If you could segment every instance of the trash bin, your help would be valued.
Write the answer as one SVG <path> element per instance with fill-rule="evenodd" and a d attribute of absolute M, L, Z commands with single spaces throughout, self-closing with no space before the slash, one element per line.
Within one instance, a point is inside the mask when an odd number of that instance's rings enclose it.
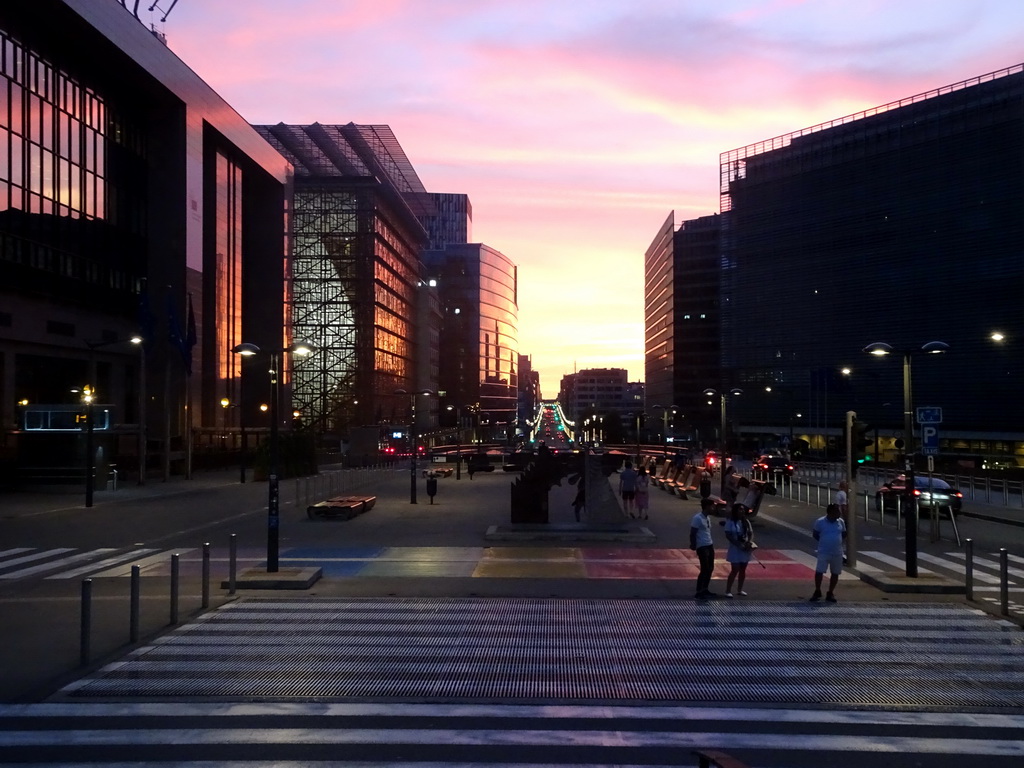
<path fill-rule="evenodd" d="M 433 504 L 433 499 L 437 492 L 438 482 L 436 476 L 431 475 L 427 477 L 426 486 L 427 493 L 430 498 L 430 504 Z"/>

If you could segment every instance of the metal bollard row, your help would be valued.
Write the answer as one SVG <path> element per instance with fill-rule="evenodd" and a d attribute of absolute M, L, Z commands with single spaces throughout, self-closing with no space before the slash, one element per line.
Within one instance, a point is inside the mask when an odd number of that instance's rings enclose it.
<path fill-rule="evenodd" d="M 80 622 L 80 666 L 86 666 L 91 662 L 92 618 L 92 578 L 82 580 L 81 589 Z M 128 626 L 129 644 L 137 644 L 140 636 L 140 614 L 141 570 L 140 565 L 132 565 L 130 573 L 129 616 Z M 169 596 L 169 622 L 171 626 L 179 625 L 180 571 L 180 555 L 176 553 L 171 555 L 170 587 Z M 201 607 L 204 611 L 210 607 L 211 557 L 211 543 L 204 543 L 202 549 Z M 231 534 L 229 541 L 229 595 L 234 595 L 236 591 L 237 567 L 237 534 Z"/>

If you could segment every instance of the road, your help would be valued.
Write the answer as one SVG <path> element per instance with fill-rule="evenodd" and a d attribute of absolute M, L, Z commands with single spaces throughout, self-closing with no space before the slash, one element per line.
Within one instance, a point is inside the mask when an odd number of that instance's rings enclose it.
<path fill-rule="evenodd" d="M 693 764 L 692 747 L 724 747 L 754 766 L 931 766 L 1020 764 L 1024 654 L 1019 625 L 992 617 L 992 553 L 1002 545 L 1012 549 L 1013 619 L 1023 622 L 1024 547 L 1019 530 L 966 519 L 962 533 L 976 538 L 980 600 L 968 606 L 960 595 L 885 595 L 844 573 L 837 606 L 807 604 L 814 545 L 807 532 L 819 506 L 768 496 L 755 523 L 764 569 L 751 565 L 747 599 L 693 602 L 694 563 L 685 541 L 696 502 L 652 491 L 649 542 L 487 541 L 485 531 L 508 522 L 508 474 L 497 472 L 442 479 L 435 505 L 408 503 L 408 468 L 283 486 L 281 564 L 317 564 L 325 577 L 308 591 L 229 594 L 218 586 L 226 571 L 227 539 L 236 533 L 241 564 L 259 566 L 265 561 L 266 486 L 210 476 L 150 496 L 101 494 L 95 508 L 11 499 L 0 522 L 0 611 L 5 630 L 3 699 L 0 709 L 0 762 L 73 765 L 94 761 L 277 765 L 329 761 L 336 764 L 643 765 Z M 375 510 L 347 522 L 309 520 L 300 501 L 342 486 L 377 492 Z M 860 526 L 862 568 L 900 568 L 903 532 L 872 523 Z M 79 586 L 92 577 L 97 602 L 96 663 L 77 669 Z M 952 578 L 963 572 L 962 550 L 949 540 L 921 539 L 921 566 Z M 143 562 L 143 638 L 126 647 L 126 597 L 131 563 Z M 169 554 L 180 554 L 183 576 L 181 625 L 168 627 Z M 208 611 L 198 610 L 200 547 L 212 541 L 215 586 Z M 571 489 L 563 484 L 551 492 L 552 522 L 571 523 Z M 59 676 L 41 661 L 53 653 L 71 660 Z M 715 585 L 719 592 L 727 566 L 718 565 Z M 51 647 L 41 653 L 40 625 Z"/>

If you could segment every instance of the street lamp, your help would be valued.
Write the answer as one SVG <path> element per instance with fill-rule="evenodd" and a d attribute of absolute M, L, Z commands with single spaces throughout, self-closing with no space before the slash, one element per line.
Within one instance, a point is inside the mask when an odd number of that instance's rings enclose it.
<path fill-rule="evenodd" d="M 728 446 L 726 438 L 726 428 L 727 424 L 726 411 L 726 403 L 728 395 L 738 396 L 743 394 L 743 390 L 738 388 L 732 388 L 727 392 L 719 393 L 715 388 L 708 388 L 702 391 L 706 397 L 711 398 L 720 397 L 720 421 L 721 425 L 720 440 L 720 448 L 722 455 L 722 460 L 724 463 L 727 452 Z M 711 399 L 708 404 L 712 404 Z"/>
<path fill-rule="evenodd" d="M 652 409 L 656 411 L 660 410 L 662 413 L 663 429 L 662 434 L 664 449 L 667 453 L 668 433 L 668 420 L 670 411 L 673 414 L 677 412 L 679 407 L 675 405 L 664 406 L 659 404 L 653 404 Z"/>
<path fill-rule="evenodd" d="M 89 508 L 93 507 L 95 469 L 94 454 L 95 454 L 94 439 L 94 391 L 90 385 L 85 385 L 82 390 L 82 399 L 86 407 L 86 473 L 85 506 Z"/>
<path fill-rule="evenodd" d="M 914 473 L 913 412 L 911 356 L 918 353 L 931 354 L 945 353 L 950 348 L 947 343 L 940 341 L 933 341 L 922 345 L 919 349 L 909 348 L 898 350 L 883 342 L 875 342 L 863 348 L 864 352 L 877 356 L 885 356 L 895 353 L 903 354 L 904 435 L 905 509 L 907 514 L 905 548 L 907 577 L 918 577 L 917 556 L 917 533 L 918 519 L 914 493 L 916 489 Z"/>
<path fill-rule="evenodd" d="M 138 430 L 138 456 L 139 470 L 138 485 L 145 485 L 145 479 L 147 460 L 147 437 L 146 433 L 147 411 L 146 404 L 147 400 L 146 391 L 146 358 L 145 339 L 139 335 L 130 337 L 130 342 L 138 346 L 140 353 L 138 412 L 139 425 Z"/>
<path fill-rule="evenodd" d="M 427 389 L 412 391 L 397 388 L 393 393 L 399 395 L 408 395 L 410 399 L 410 425 L 409 432 L 411 447 L 410 470 L 411 475 L 410 498 L 410 504 L 417 504 L 417 482 L 416 478 L 417 460 L 416 402 L 417 395 L 436 395 L 435 391 Z"/>
<path fill-rule="evenodd" d="M 228 398 L 222 398 L 220 402 L 222 408 L 237 408 L 238 412 L 240 433 L 240 483 L 246 483 L 246 465 L 247 439 L 244 420 L 243 410 L 240 404 L 232 404 Z"/>
<path fill-rule="evenodd" d="M 300 356 L 309 356 L 314 350 L 309 344 L 296 343 L 286 348 L 266 351 L 270 356 L 270 367 L 268 371 L 270 376 L 271 392 L 269 409 L 271 422 L 270 427 L 268 474 L 268 521 L 267 572 L 276 573 L 279 569 L 279 479 L 278 475 L 279 455 L 278 417 L 279 407 L 278 362 L 281 355 L 288 353 Z M 245 342 L 234 347 L 232 351 L 245 357 L 255 356 L 261 353 L 260 346 Z"/>
<path fill-rule="evenodd" d="M 456 440 L 457 444 L 456 459 L 456 480 L 461 479 L 461 435 L 462 423 L 461 414 L 463 408 L 471 408 L 474 406 L 447 405 L 447 410 L 451 411 L 454 410 L 456 415 Z"/>

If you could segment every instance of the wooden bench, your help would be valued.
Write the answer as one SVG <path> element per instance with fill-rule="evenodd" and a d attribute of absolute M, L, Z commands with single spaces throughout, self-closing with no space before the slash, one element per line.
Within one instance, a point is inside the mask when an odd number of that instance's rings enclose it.
<path fill-rule="evenodd" d="M 310 519 L 316 519 L 317 517 L 347 520 L 371 510 L 376 501 L 376 496 L 337 496 L 307 507 L 307 514 Z"/>
<path fill-rule="evenodd" d="M 719 750 L 694 750 L 693 754 L 698 757 L 698 768 L 712 768 L 712 766 L 719 768 L 749 768 L 747 764 Z"/>

